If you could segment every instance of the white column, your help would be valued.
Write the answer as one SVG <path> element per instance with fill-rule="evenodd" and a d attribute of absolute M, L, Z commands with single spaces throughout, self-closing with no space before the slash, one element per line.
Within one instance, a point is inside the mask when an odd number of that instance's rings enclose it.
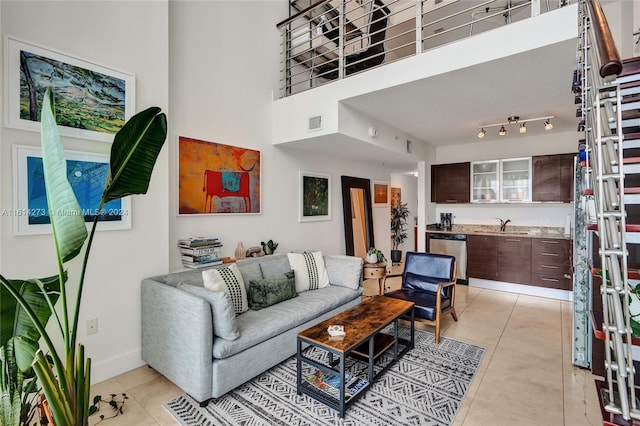
<path fill-rule="evenodd" d="M 427 215 L 426 211 L 427 201 L 427 165 L 425 161 L 418 161 L 417 192 L 417 204 L 418 228 L 416 237 L 417 239 L 417 247 L 419 252 L 426 252 L 426 247 L 425 233 L 427 222 Z"/>

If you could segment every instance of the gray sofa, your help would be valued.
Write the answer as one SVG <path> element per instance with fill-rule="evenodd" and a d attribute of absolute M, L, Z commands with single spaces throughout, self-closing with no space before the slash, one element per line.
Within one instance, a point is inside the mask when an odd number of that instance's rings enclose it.
<path fill-rule="evenodd" d="M 141 285 L 142 318 L 141 323 L 143 360 L 198 401 L 202 403 L 222 395 L 295 354 L 297 333 L 360 302 L 362 291 L 362 259 L 350 256 L 323 255 L 330 283 L 328 287 L 298 293 L 296 297 L 259 310 L 249 310 L 235 317 L 240 336 L 233 341 L 214 336 L 212 305 L 203 298 L 181 289 L 180 283 L 203 287 L 202 270 L 192 270 L 143 279 Z M 247 288 L 252 279 L 269 278 L 290 267 L 287 255 L 272 255 L 238 261 L 237 265 Z"/>

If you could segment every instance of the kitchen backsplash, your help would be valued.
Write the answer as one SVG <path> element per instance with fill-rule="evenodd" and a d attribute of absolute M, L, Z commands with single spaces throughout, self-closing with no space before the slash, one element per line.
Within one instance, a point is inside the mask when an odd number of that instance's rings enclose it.
<path fill-rule="evenodd" d="M 547 227 L 553 228 L 557 227 L 564 229 L 567 213 L 573 218 L 573 203 L 568 204 L 556 203 L 537 203 L 517 204 L 502 203 L 498 204 L 437 204 L 434 218 L 428 218 L 427 223 L 440 223 L 440 213 L 453 212 L 452 225 L 494 225 L 499 228 L 500 222 L 498 218 L 505 220 L 510 219 L 511 221 L 508 226 Z"/>

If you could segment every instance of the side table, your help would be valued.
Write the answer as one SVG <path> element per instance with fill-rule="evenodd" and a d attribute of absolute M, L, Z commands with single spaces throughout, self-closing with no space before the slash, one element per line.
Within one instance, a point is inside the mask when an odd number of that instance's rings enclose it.
<path fill-rule="evenodd" d="M 375 263 L 375 264 L 365 262 L 363 268 L 363 279 L 377 279 L 379 288 L 379 295 L 383 295 L 383 282 L 386 275 L 386 263 L 384 262 Z"/>

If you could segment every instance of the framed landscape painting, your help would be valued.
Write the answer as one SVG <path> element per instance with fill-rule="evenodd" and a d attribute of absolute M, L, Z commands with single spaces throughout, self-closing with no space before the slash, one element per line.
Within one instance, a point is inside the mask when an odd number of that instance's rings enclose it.
<path fill-rule="evenodd" d="M 178 215 L 219 214 L 261 214 L 261 152 L 256 150 L 178 136 Z"/>
<path fill-rule="evenodd" d="M 67 176 L 82 211 L 87 227 L 91 226 L 96 216 L 100 217 L 97 230 L 110 230 L 129 229 L 131 225 L 131 212 L 130 197 L 112 201 L 104 205 L 101 211 L 97 211 L 109 170 L 109 155 L 71 151 L 64 151 L 67 162 Z M 13 150 L 14 194 L 14 208 L 8 211 L 3 210 L 3 215 L 14 216 L 14 232 L 18 235 L 43 234 L 52 233 L 50 214 L 70 214 L 66 212 L 50 212 L 47 203 L 42 160 L 42 152 L 39 147 L 14 145 Z"/>
<path fill-rule="evenodd" d="M 10 36 L 5 36 L 5 62 L 6 66 L 5 87 L 5 126 L 25 130 L 40 131 L 39 117 L 43 95 L 48 87 L 52 88 L 56 110 L 56 118 L 61 135 L 108 142 L 112 141 L 115 134 L 134 113 L 135 105 L 135 78 L 133 74 L 122 72 L 14 38 Z"/>
<path fill-rule="evenodd" d="M 311 172 L 299 171 L 299 195 L 300 199 L 299 204 L 299 221 L 303 222 L 331 220 L 331 176 L 327 174 Z"/>

